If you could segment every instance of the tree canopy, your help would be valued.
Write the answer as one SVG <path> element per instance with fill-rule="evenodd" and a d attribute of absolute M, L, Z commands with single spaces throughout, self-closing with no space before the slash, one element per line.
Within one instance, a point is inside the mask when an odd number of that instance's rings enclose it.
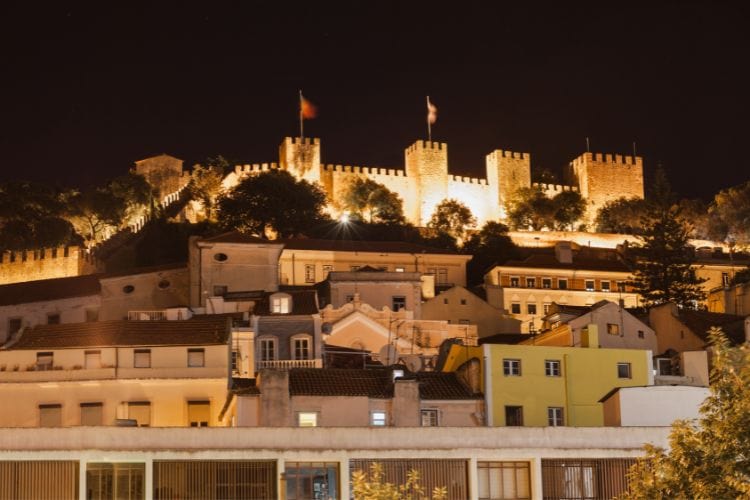
<path fill-rule="evenodd" d="M 441 234 L 447 235 L 460 242 L 462 242 L 467 230 L 476 226 L 476 219 L 469 208 L 460 202 L 454 199 L 446 199 L 437 205 L 427 226 Z"/>
<path fill-rule="evenodd" d="M 212 221 L 215 219 L 215 208 L 218 199 L 222 191 L 223 172 L 222 167 L 216 167 L 210 166 L 204 167 L 200 165 L 196 165 L 191 173 L 191 178 L 187 188 L 192 198 L 202 204 L 205 214 L 207 220 Z"/>
<path fill-rule="evenodd" d="M 629 499 L 714 499 L 747 498 L 750 494 L 750 346 L 746 343 L 739 347 L 730 347 L 729 342 L 719 329 L 712 328 L 709 335 L 712 346 L 712 364 L 710 395 L 700 409 L 701 417 L 697 422 L 678 421 L 673 424 L 669 439 L 669 451 L 650 445 L 646 445 L 646 455 L 630 470 L 630 491 L 623 497 Z"/>
<path fill-rule="evenodd" d="M 604 233 L 613 233 L 639 235 L 643 230 L 642 224 L 643 218 L 647 216 L 648 206 L 646 200 L 639 198 L 627 198 L 624 197 L 608 202 L 598 210 L 595 222 L 596 231 Z"/>
<path fill-rule="evenodd" d="M 743 184 L 720 191 L 715 197 L 712 205 L 709 210 L 709 213 L 717 217 L 723 225 L 723 236 L 719 239 L 734 242 L 741 246 L 746 246 L 750 245 L 750 180 Z"/>
<path fill-rule="evenodd" d="M 550 199 L 541 188 L 537 186 L 531 187 L 518 189 L 511 198 L 508 209 L 508 219 L 510 226 L 514 229 L 524 230 L 530 228 L 537 231 L 545 228 L 555 230 L 574 230 L 576 222 L 578 222 L 585 212 L 586 206 L 585 202 L 577 191 L 562 191 Z"/>
<path fill-rule="evenodd" d="M 245 179 L 218 200 L 219 218 L 226 228 L 254 234 L 260 237 L 266 237 L 266 230 L 274 231 L 281 237 L 289 237 L 304 233 L 309 229 L 327 220 L 323 212 L 327 196 L 317 187 L 304 180 L 299 181 L 286 171 L 275 169 Z"/>
<path fill-rule="evenodd" d="M 643 233 L 640 237 L 640 243 L 629 249 L 628 255 L 633 271 L 633 279 L 631 283 L 635 291 L 641 295 L 643 307 L 650 307 L 668 302 L 675 302 L 678 306 L 692 309 L 696 307 L 697 303 L 705 298 L 705 293 L 700 286 L 705 280 L 698 278 L 692 265 L 695 260 L 694 250 L 688 246 L 689 236 L 689 227 L 681 220 L 678 207 L 651 208 L 648 219 L 644 218 Z"/>
<path fill-rule="evenodd" d="M 370 179 L 356 178 L 348 187 L 342 201 L 343 208 L 355 216 L 370 223 L 379 223 L 396 224 L 403 223 L 405 219 L 403 212 L 403 203 L 401 199 L 384 185 Z"/>
<path fill-rule="evenodd" d="M 508 227 L 500 222 L 489 221 L 478 231 L 471 235 L 463 245 L 462 251 L 473 256 L 467 265 L 467 280 L 469 285 L 477 285 L 483 282 L 484 274 L 493 263 L 500 263 L 519 257 L 519 250 L 508 235 Z"/>

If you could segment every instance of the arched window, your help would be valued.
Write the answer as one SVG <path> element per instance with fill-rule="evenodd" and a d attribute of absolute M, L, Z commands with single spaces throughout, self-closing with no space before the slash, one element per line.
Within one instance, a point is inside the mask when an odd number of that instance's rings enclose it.
<path fill-rule="evenodd" d="M 291 354 L 293 360 L 305 360 L 312 359 L 312 337 L 307 334 L 298 334 L 291 338 Z"/>

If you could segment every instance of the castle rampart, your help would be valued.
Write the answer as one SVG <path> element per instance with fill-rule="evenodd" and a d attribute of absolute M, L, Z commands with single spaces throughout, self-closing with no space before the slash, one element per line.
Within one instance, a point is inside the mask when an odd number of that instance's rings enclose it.
<path fill-rule="evenodd" d="M 13 252 L 9 251 L 0 253 L 0 284 L 4 284 L 28 281 L 74 276 L 96 272 L 96 261 L 78 246 L 63 247 Z"/>

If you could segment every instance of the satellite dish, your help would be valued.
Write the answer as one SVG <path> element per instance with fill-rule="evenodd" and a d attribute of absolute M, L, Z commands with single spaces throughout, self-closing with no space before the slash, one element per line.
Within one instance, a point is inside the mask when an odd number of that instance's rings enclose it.
<path fill-rule="evenodd" d="M 379 358 L 381 362 L 385 365 L 390 365 L 394 364 L 397 358 L 397 353 L 395 347 L 390 344 L 385 344 L 379 351 Z"/>
<path fill-rule="evenodd" d="M 321 332 L 324 334 L 331 334 L 333 326 L 331 322 L 323 322 L 321 326 Z"/>
<path fill-rule="evenodd" d="M 411 355 L 406 357 L 405 357 L 403 361 L 405 365 L 409 370 L 410 372 L 414 373 L 419 372 L 422 368 L 422 358 L 418 355 Z"/>

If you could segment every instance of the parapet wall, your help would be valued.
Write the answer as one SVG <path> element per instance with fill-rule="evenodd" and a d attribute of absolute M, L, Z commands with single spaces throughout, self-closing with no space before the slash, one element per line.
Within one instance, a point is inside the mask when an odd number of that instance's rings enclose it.
<path fill-rule="evenodd" d="M 97 269 L 97 261 L 79 247 L 74 246 L 15 252 L 3 252 L 0 256 L 0 284 L 4 284 L 74 276 L 94 273 Z"/>
<path fill-rule="evenodd" d="M 540 189 L 547 197 L 551 198 L 562 192 L 568 191 L 573 192 L 579 192 L 578 186 L 562 185 L 558 184 L 538 183 L 533 183 L 532 186 Z"/>

